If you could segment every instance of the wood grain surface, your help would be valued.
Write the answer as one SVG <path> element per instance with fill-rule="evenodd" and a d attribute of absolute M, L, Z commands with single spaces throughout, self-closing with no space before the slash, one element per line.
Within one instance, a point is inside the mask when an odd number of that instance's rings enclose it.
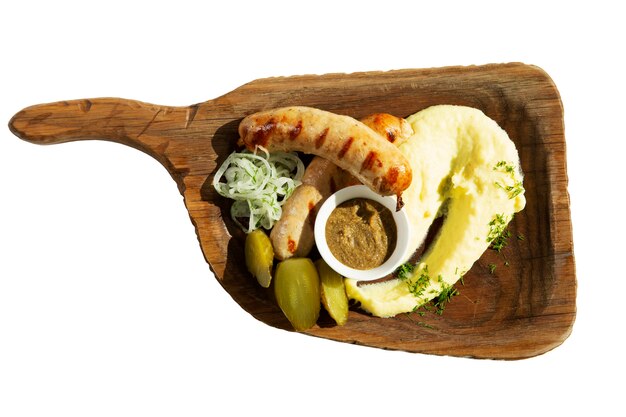
<path fill-rule="evenodd" d="M 353 308 L 346 326 L 336 326 L 328 316 L 322 315 L 319 324 L 304 333 L 334 340 L 387 349 L 478 358 L 509 359 L 527 358 L 549 351 L 562 343 L 571 332 L 576 313 L 576 282 L 569 203 L 562 104 L 557 89 L 547 74 L 539 68 L 517 63 L 469 67 L 457 67 L 267 78 L 253 81 L 219 98 L 186 107 L 170 107 L 117 98 L 84 99 L 36 105 L 18 112 L 8 124 L 12 132 L 22 139 L 39 144 L 50 144 L 89 139 L 109 140 L 131 146 L 153 156 L 168 170 L 180 189 L 206 259 L 219 282 L 238 304 L 257 319 L 271 326 L 291 330 L 290 325 L 276 305 L 269 291 L 261 288 L 245 269 L 242 232 L 235 227 L 229 216 L 230 202 L 217 195 L 211 187 L 212 175 L 235 146 L 238 123 L 247 115 L 260 110 L 293 105 L 311 106 L 357 118 L 376 112 L 385 112 L 404 117 L 432 105 L 453 104 L 477 107 L 505 129 L 518 148 L 525 177 L 527 206 L 511 223 L 509 245 L 500 253 L 488 250 L 465 276 L 464 285 L 456 284 L 460 294 L 452 299 L 442 316 L 431 312 L 403 314 L 389 320 L 373 317 Z M 497 265 L 492 274 L 490 264 Z"/>

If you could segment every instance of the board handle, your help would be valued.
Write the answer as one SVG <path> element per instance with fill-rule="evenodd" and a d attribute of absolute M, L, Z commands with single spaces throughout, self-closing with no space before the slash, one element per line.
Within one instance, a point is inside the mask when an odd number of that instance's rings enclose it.
<path fill-rule="evenodd" d="M 10 130 L 18 137 L 29 142 L 39 144 L 54 144 L 80 140 L 102 139 L 125 144 L 141 150 L 163 161 L 168 139 L 163 137 L 163 132 L 174 131 L 180 128 L 181 120 L 184 124 L 185 114 L 189 109 L 185 107 L 176 107 L 160 106 L 133 100 L 118 98 L 93 98 L 40 104 L 25 108 L 13 116 L 9 123 Z"/>

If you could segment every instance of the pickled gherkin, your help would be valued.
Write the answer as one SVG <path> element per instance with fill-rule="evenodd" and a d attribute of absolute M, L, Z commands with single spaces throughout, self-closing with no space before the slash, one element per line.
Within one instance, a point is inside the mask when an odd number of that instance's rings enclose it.
<path fill-rule="evenodd" d="M 308 329 L 314 326 L 318 319 L 321 307 L 320 302 L 320 282 L 317 270 L 315 266 L 311 260 L 307 258 L 290 258 L 279 263 L 276 269 L 274 280 L 275 295 L 279 306 L 289 321 L 296 330 L 300 331 Z"/>
<path fill-rule="evenodd" d="M 348 316 L 348 296 L 347 298 L 344 282 L 344 278 L 330 267 L 323 259 L 319 259 L 315 264 L 317 268 L 321 283 L 321 300 L 324 307 L 337 324 L 341 326 L 347 322 Z"/>
<path fill-rule="evenodd" d="M 269 288 L 272 277 L 271 272 L 273 264 L 274 255 L 272 243 L 267 235 L 261 229 L 257 229 L 248 234 L 245 241 L 245 258 L 247 269 L 257 280 L 260 285 L 265 288 Z"/>

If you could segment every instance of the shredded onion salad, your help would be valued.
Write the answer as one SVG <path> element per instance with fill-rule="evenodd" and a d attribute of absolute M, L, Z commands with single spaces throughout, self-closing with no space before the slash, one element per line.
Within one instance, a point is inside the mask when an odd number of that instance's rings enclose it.
<path fill-rule="evenodd" d="M 213 182 L 213 186 L 220 195 L 235 200 L 231 208 L 231 217 L 245 232 L 249 233 L 260 227 L 270 230 L 282 214 L 282 206 L 287 199 L 301 183 L 301 179 L 304 173 L 304 165 L 296 153 L 274 152 L 270 153 L 263 147 L 257 146 L 254 153 L 248 151 L 234 152 L 228 156 L 216 173 Z M 249 218 L 247 225 L 241 222 L 241 218 Z M 261 154 L 257 154 L 257 150 L 261 150 Z"/>

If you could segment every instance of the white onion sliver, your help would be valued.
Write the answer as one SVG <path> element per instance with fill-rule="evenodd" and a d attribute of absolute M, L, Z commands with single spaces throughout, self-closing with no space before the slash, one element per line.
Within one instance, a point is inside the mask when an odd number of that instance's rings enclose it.
<path fill-rule="evenodd" d="M 220 195 L 235 200 L 231 208 L 231 217 L 247 234 L 260 227 L 270 230 L 282 214 L 282 205 L 293 192 L 301 183 L 301 179 L 304 173 L 304 165 L 296 153 L 275 152 L 270 154 L 265 148 L 257 147 L 262 151 L 262 155 L 245 151 L 231 153 L 214 175 L 213 186 Z M 248 225 L 242 224 L 239 219 L 248 218 Z"/>

